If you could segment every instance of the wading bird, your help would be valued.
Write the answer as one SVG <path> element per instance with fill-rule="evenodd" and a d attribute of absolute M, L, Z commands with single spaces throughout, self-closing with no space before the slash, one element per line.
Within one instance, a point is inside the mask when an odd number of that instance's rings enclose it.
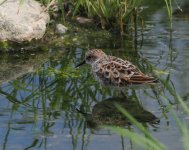
<path fill-rule="evenodd" d="M 77 67 L 78 67 L 86 63 L 87 64 L 91 65 L 93 74 L 95 79 L 101 83 L 103 85 L 108 86 L 121 87 L 125 87 L 131 85 L 136 85 L 143 84 L 152 85 L 158 81 L 153 77 L 146 75 L 140 71 L 137 67 L 130 62 L 117 57 L 108 55 L 105 53 L 100 49 L 91 49 L 86 52 L 84 61 L 76 66 Z"/>

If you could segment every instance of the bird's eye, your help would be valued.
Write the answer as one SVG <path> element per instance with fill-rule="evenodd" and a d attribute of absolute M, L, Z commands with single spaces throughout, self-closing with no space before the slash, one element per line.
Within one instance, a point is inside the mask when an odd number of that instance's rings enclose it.
<path fill-rule="evenodd" d="M 91 59 L 93 57 L 89 56 L 88 55 L 87 59 Z"/>

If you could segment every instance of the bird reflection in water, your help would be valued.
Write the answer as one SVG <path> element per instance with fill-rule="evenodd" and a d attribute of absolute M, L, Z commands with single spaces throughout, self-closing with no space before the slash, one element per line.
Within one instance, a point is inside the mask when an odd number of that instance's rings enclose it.
<path fill-rule="evenodd" d="M 154 127 L 156 127 L 157 123 L 158 125 L 160 121 L 155 115 L 148 111 L 144 109 L 138 101 L 126 98 L 127 97 L 113 97 L 102 101 L 94 105 L 93 110 L 92 108 L 92 113 L 90 114 L 85 113 L 80 110 L 77 111 L 81 113 L 86 117 L 87 124 L 89 128 L 96 128 L 103 125 L 108 125 L 125 126 L 129 126 L 132 124 L 131 123 L 128 118 L 121 113 L 116 107 L 115 104 L 118 104 L 134 117 L 137 121 L 143 123 L 144 125 L 148 123 L 150 125 Z"/>

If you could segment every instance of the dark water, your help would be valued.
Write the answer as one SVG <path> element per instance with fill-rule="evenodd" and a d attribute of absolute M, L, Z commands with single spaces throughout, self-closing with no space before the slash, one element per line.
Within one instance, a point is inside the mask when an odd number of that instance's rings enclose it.
<path fill-rule="evenodd" d="M 106 149 L 113 150 L 140 149 L 133 141 L 118 135 L 105 128 L 98 128 L 102 125 L 116 125 L 124 127 L 136 132 L 139 132 L 129 121 L 116 110 L 113 102 L 116 102 L 126 109 L 139 121 L 143 123 L 153 136 L 166 145 L 167 149 L 183 149 L 180 132 L 168 107 L 171 104 L 178 116 L 182 119 L 189 123 L 189 118 L 184 114 L 182 109 L 174 97 L 174 93 L 178 93 L 188 104 L 189 90 L 189 82 L 188 78 L 189 74 L 189 18 L 178 15 L 173 17 L 173 27 L 172 38 L 170 37 L 169 22 L 165 9 L 161 8 L 146 16 L 143 41 L 141 41 L 140 30 L 138 33 L 138 47 L 133 39 L 123 39 L 106 34 L 101 35 L 89 33 L 80 35 L 81 44 L 75 33 L 73 41 L 79 46 L 66 46 L 50 48 L 47 52 L 35 53 L 31 53 L 22 51 L 18 53 L 4 54 L 0 56 L 0 80 L 1 84 L 0 89 L 0 149 L 5 150 L 39 149 L 52 150 L 69 150 L 73 149 L 102 150 Z M 95 81 L 91 75 L 89 66 L 85 66 L 78 69 L 73 67 L 82 60 L 88 47 L 102 48 L 106 53 L 128 59 L 138 66 L 145 73 L 159 75 L 161 80 L 166 80 L 171 87 L 173 92 L 161 83 L 158 86 L 133 88 L 125 89 L 126 98 L 121 95 L 119 90 L 101 86 Z"/>

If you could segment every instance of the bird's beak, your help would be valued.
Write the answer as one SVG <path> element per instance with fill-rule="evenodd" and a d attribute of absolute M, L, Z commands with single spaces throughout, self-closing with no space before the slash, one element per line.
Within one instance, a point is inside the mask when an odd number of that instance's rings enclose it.
<path fill-rule="evenodd" d="M 75 68 L 76 68 L 87 63 L 86 62 L 85 60 L 75 66 Z"/>

